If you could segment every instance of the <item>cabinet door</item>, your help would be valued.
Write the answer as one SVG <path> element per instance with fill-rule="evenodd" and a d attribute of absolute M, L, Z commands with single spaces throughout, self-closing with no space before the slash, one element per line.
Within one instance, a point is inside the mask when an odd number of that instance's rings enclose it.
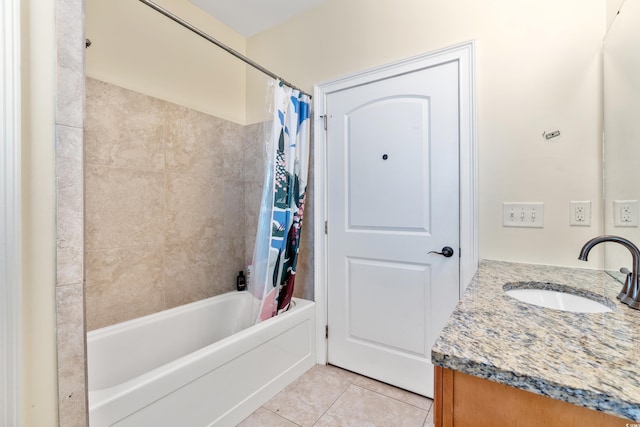
<path fill-rule="evenodd" d="M 483 379 L 440 367 L 434 367 L 435 382 L 434 421 L 436 427 L 474 427 L 483 426 L 554 427 L 619 427 L 627 425 L 630 421 L 593 410 Z"/>

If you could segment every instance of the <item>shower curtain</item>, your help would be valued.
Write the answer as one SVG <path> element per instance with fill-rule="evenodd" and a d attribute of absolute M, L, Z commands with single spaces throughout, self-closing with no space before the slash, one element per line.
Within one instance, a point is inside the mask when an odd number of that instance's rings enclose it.
<path fill-rule="evenodd" d="M 310 97 L 277 81 L 273 91 L 273 118 L 272 131 L 267 142 L 267 165 L 251 271 L 249 290 L 256 297 L 254 310 L 257 314 L 256 323 L 272 317 L 288 308 L 293 294 L 308 175 L 310 136 Z"/>

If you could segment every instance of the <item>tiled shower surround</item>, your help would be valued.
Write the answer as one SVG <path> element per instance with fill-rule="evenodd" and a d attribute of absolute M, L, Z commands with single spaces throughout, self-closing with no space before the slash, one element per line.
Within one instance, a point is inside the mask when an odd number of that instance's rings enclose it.
<path fill-rule="evenodd" d="M 233 290 L 238 270 L 245 270 L 252 253 L 263 181 L 263 124 L 245 126 L 93 79 L 88 78 L 86 84 L 85 153 L 85 239 L 86 315 L 87 330 L 91 330 Z"/>

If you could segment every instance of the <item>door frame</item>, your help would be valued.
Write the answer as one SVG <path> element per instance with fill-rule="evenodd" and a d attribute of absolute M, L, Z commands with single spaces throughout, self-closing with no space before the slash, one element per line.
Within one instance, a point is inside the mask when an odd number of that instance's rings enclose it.
<path fill-rule="evenodd" d="M 327 219 L 327 133 L 324 126 L 324 118 L 327 95 L 371 82 L 450 62 L 457 62 L 459 67 L 460 145 L 459 155 L 460 191 L 460 275 L 459 294 L 461 295 L 477 270 L 478 260 L 477 151 L 476 113 L 475 96 L 475 41 L 470 41 L 425 54 L 370 69 L 314 85 L 314 248 L 315 267 L 314 272 L 314 291 L 316 307 L 316 360 L 318 364 L 326 364 L 328 347 L 325 332 L 328 321 L 327 238 L 325 223 Z"/>
<path fill-rule="evenodd" d="M 21 308 L 21 270 L 22 266 L 21 239 L 22 228 L 21 221 L 21 107 L 20 40 L 20 2 L 15 0 L 1 0 L 0 5 L 0 78 L 2 85 L 0 89 L 0 146 L 0 346 L 0 369 L 7 375 L 0 375 L 0 425 L 21 425 L 22 416 L 21 395 Z"/>

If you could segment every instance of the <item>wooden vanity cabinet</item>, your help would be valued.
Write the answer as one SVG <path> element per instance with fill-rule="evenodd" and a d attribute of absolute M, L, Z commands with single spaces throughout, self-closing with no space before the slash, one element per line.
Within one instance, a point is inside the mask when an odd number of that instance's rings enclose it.
<path fill-rule="evenodd" d="M 616 417 L 593 410 L 529 392 L 441 367 L 435 366 L 435 384 L 434 419 L 436 427 L 478 427 L 487 426 L 550 427 L 554 426 L 571 427 L 624 427 L 637 424 L 632 421 Z"/>

